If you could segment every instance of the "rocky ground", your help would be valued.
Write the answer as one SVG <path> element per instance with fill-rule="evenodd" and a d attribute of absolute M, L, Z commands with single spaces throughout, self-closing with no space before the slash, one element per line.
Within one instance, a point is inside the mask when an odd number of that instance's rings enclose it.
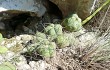
<path fill-rule="evenodd" d="M 82 29 L 76 32 L 69 32 L 63 29 L 63 33 L 66 37 L 64 38 L 68 38 L 72 40 L 68 40 L 70 41 L 70 45 L 63 47 L 59 47 L 55 41 L 56 46 L 54 55 L 51 57 L 45 57 L 39 54 L 36 50 L 32 52 L 29 50 L 27 49 L 34 46 L 35 47 L 38 42 L 37 40 L 39 35 L 37 35 L 37 32 L 43 32 L 45 28 L 46 25 L 51 24 L 53 24 L 51 23 L 59 20 L 55 18 L 52 18 L 51 20 L 51 16 L 49 14 L 45 14 L 44 17 L 40 18 L 33 17 L 27 16 L 27 19 L 25 20 L 26 24 L 27 25 L 23 24 L 17 25 L 16 28 L 10 27 L 12 26 L 6 25 L 10 28 L 3 30 L 1 30 L 2 35 L 3 33 L 3 38 L 1 37 L 0 41 L 0 45 L 1 47 L 5 47 L 8 49 L 5 53 L 1 51 L 0 54 L 0 69 L 3 70 L 2 67 L 2 65 L 5 65 L 6 67 L 6 63 L 4 64 L 5 61 L 13 65 L 9 66 L 9 64 L 7 66 L 11 67 L 10 68 L 9 70 L 110 70 L 110 46 L 110 32 L 109 28 L 110 18 L 109 13 L 110 15 L 110 9 L 108 8 L 109 9 L 105 12 L 101 12 L 101 15 L 100 13 L 89 22 L 90 23 L 81 28 Z M 22 20 L 21 22 L 17 22 L 19 21 L 15 19 L 7 19 L 3 22 L 7 23 L 9 22 L 18 23 L 22 23 Z M 48 39 L 51 39 L 49 38 L 51 37 L 47 36 Z M 21 15 L 19 19 L 23 17 Z M 100 28 L 97 27 L 101 26 L 100 27 Z M 68 43 L 67 41 L 66 44 Z M 63 46 L 65 45 L 64 43 Z M 18 17 L 17 15 L 16 17 Z M 52 17 L 54 17 L 53 15 Z M 52 42 L 54 42 L 53 40 Z M 14 69 L 13 67 L 14 65 Z M 102 17 L 103 16 L 105 17 Z M 50 40 L 49 41 L 50 43 Z"/>

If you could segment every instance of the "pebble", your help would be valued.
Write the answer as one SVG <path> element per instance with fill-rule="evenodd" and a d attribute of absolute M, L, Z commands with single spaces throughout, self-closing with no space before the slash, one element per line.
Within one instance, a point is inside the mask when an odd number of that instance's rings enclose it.
<path fill-rule="evenodd" d="M 46 62 L 41 60 L 37 62 L 34 61 L 30 61 L 29 64 L 31 66 L 32 70 L 45 70 L 46 66 Z"/>

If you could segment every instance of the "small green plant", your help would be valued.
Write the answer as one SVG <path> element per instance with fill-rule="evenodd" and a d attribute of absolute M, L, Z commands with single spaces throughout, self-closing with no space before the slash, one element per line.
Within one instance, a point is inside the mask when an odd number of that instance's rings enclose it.
<path fill-rule="evenodd" d="M 47 37 L 45 33 L 37 32 L 36 35 L 36 42 L 42 42 L 42 41 L 47 39 Z"/>
<path fill-rule="evenodd" d="M 3 54 L 7 52 L 8 50 L 6 47 L 2 46 L 0 46 L 0 54 Z M 0 41 L 1 43 L 4 39 L 1 33 L 0 34 Z"/>
<path fill-rule="evenodd" d="M 59 48 L 63 48 L 64 47 L 69 46 L 69 42 L 67 38 L 63 35 L 62 26 L 59 24 L 51 24 L 45 28 L 46 35 L 47 33 L 51 38 L 52 39 L 53 38 L 57 44 Z"/>
<path fill-rule="evenodd" d="M 68 37 L 67 39 L 64 35 L 61 35 L 57 36 L 56 40 L 55 38 L 56 42 L 57 43 L 59 48 L 63 48 L 69 46 L 70 43 L 69 42 Z"/>
<path fill-rule="evenodd" d="M 26 48 L 29 53 L 33 52 L 34 51 L 35 51 L 39 44 L 40 45 L 42 42 L 47 41 L 49 40 L 47 39 L 45 34 L 40 32 L 36 32 L 36 37 L 34 41 L 35 41 L 35 43 L 27 47 Z"/>
<path fill-rule="evenodd" d="M 59 24 L 51 24 L 45 28 L 45 30 L 46 34 L 47 34 L 55 38 L 59 35 L 63 34 L 62 30 L 62 26 Z"/>
<path fill-rule="evenodd" d="M 77 14 L 72 14 L 71 16 L 65 19 L 64 20 L 62 23 L 62 24 L 66 30 L 71 31 L 71 32 L 80 30 L 82 26 L 81 20 L 78 16 Z"/>
<path fill-rule="evenodd" d="M 53 57 L 56 51 L 55 48 L 56 50 L 56 44 L 48 39 L 46 35 L 46 34 L 39 32 L 36 33 L 36 38 L 35 43 L 28 47 L 27 48 L 29 53 L 34 52 L 32 51 L 38 52 L 41 56 L 46 57 Z"/>
<path fill-rule="evenodd" d="M 0 54 L 3 54 L 7 52 L 8 50 L 6 47 L 0 46 Z"/>
<path fill-rule="evenodd" d="M 16 70 L 15 66 L 13 65 L 9 62 L 5 62 L 1 64 L 0 65 L 0 70 Z"/>
<path fill-rule="evenodd" d="M 45 41 L 43 42 L 42 43 L 42 44 L 38 46 L 37 50 L 39 54 L 45 57 L 53 57 L 56 51 L 55 48 L 56 50 L 56 44 L 53 42 Z"/>

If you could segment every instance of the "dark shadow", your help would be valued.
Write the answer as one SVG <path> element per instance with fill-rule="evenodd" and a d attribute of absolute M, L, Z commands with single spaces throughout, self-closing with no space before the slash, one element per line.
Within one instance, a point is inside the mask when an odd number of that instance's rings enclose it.
<path fill-rule="evenodd" d="M 57 5 L 52 2 L 48 0 L 42 0 L 43 5 L 44 5 L 47 10 L 46 14 L 47 12 L 51 18 L 52 19 L 53 18 L 62 20 L 63 19 L 63 15 L 61 11 L 58 7 Z"/>
<path fill-rule="evenodd" d="M 3 16 L 3 19 L 0 21 L 3 22 L 5 25 L 5 29 L 2 30 L 1 28 L 0 31 L 3 35 L 3 37 L 8 38 L 13 38 L 11 37 L 23 34 L 33 34 L 32 35 L 36 33 L 36 31 L 40 31 L 40 32 L 44 30 L 45 26 L 44 22 L 45 23 L 53 23 L 50 21 L 53 21 L 53 19 L 59 19 L 59 20 L 63 19 L 63 16 L 61 11 L 58 7 L 57 5 L 56 5 L 52 2 L 48 0 L 44 0 L 43 3 L 44 6 L 46 7 L 47 11 L 46 13 L 48 13 L 45 17 L 45 15 L 41 17 L 37 17 L 37 15 L 35 16 L 31 16 L 30 12 L 28 12 L 17 14 L 12 15 L 11 13 L 11 16 L 7 17 L 4 18 Z M 1 14 L 0 12 L 1 17 L 2 16 L 4 15 L 2 15 L 3 13 Z M 32 33 L 29 32 L 30 29 L 32 32 Z M 47 18 L 48 15 L 50 19 Z M 36 28 L 35 26 L 36 24 Z M 47 21 L 49 22 L 46 22 Z"/>
<path fill-rule="evenodd" d="M 35 24 L 39 22 L 40 21 L 40 17 L 35 16 L 31 16 L 31 14 L 29 13 L 21 13 L 16 15 L 8 17 L 2 19 L 1 22 L 3 22 L 5 26 L 4 28 L 6 28 L 2 30 L 1 28 L 0 31 L 3 35 L 3 37 L 8 38 L 10 38 L 16 35 L 25 34 L 33 34 L 28 32 L 29 31 L 26 32 L 25 30 L 26 28 L 31 30 L 32 29 L 34 28 L 34 30 L 32 31 L 36 32 L 35 28 L 33 27 L 34 25 Z"/>
<path fill-rule="evenodd" d="M 64 70 L 61 66 L 57 66 L 57 69 L 60 70 Z"/>
<path fill-rule="evenodd" d="M 26 52 L 21 54 L 26 58 L 28 64 L 30 61 L 36 61 L 43 60 L 43 57 L 38 54 L 37 52 L 33 52 L 29 53 L 30 52 Z"/>

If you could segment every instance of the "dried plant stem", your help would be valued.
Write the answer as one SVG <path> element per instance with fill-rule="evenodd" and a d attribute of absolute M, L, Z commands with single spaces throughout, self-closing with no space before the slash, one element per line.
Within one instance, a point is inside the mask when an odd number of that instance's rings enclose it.
<path fill-rule="evenodd" d="M 86 24 L 89 20 L 93 18 L 101 9 L 109 3 L 110 3 L 110 0 L 107 0 L 104 4 L 97 9 L 94 13 L 85 19 L 82 23 L 82 25 Z"/>

